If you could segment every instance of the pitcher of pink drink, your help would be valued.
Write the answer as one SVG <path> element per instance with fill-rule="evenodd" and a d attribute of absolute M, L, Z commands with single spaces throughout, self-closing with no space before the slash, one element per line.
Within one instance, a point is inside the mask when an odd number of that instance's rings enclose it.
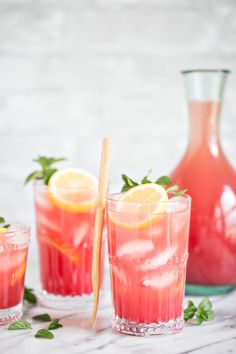
<path fill-rule="evenodd" d="M 181 161 L 172 173 L 173 182 L 187 189 L 192 198 L 192 207 L 190 228 L 189 257 L 187 269 L 187 294 L 212 295 L 227 292 L 235 287 L 236 283 L 236 174 L 226 157 L 222 149 L 219 132 L 219 121 L 225 84 L 229 70 L 193 70 L 182 72 L 186 89 L 190 122 L 190 136 L 187 150 Z"/>

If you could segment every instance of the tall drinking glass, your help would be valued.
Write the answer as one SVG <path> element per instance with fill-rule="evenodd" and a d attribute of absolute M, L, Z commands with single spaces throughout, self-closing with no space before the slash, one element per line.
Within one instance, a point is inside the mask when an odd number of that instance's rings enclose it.
<path fill-rule="evenodd" d="M 5 324 L 20 319 L 22 315 L 22 305 L 24 289 L 24 282 L 30 234 L 30 228 L 22 223 L 13 223 L 5 232 L 2 228 L 0 235 L 0 312 L 0 325 Z"/>
<path fill-rule="evenodd" d="M 93 247 L 93 235 L 95 216 L 95 205 L 97 190 L 96 188 L 61 188 L 57 191 L 60 196 L 65 199 L 70 200 L 70 204 L 61 203 L 53 194 L 49 187 L 37 181 L 34 186 L 37 232 L 37 236 L 39 252 L 41 283 L 42 290 L 40 297 L 41 302 L 46 306 L 57 308 L 72 308 L 84 306 L 85 303 L 90 302 L 92 292 L 91 271 Z M 84 199 L 85 194 L 89 202 L 85 208 L 81 204 L 78 208 L 78 200 Z M 76 207 L 73 203 L 74 199 L 76 202 Z M 100 266 L 103 267 L 103 261 Z"/>
<path fill-rule="evenodd" d="M 107 205 L 108 245 L 110 269 L 110 275 L 114 312 L 113 327 L 122 333 L 142 336 L 176 332 L 182 328 L 184 323 L 182 309 L 185 286 L 186 266 L 188 255 L 188 243 L 190 212 L 190 196 L 174 197 L 165 202 L 157 202 L 154 209 L 152 203 L 141 203 L 124 201 L 120 200 L 120 193 L 107 196 Z M 156 209 L 155 213 L 148 212 Z M 125 207 L 120 203 L 126 203 Z"/>

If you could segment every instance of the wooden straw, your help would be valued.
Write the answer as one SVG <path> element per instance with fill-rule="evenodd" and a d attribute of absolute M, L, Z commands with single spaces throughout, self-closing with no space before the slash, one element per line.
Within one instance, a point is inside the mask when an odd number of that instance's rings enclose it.
<path fill-rule="evenodd" d="M 107 189 L 108 175 L 109 166 L 110 150 L 110 141 L 106 136 L 103 140 L 101 160 L 100 165 L 100 169 L 98 191 L 96 210 L 95 222 L 94 231 L 93 252 L 92 269 L 92 280 L 93 290 L 94 296 L 93 309 L 89 323 L 89 327 L 93 327 L 96 318 L 98 306 L 99 299 L 100 281 L 100 267 L 101 249 L 103 226 L 104 218 L 105 202 L 105 198 Z"/>

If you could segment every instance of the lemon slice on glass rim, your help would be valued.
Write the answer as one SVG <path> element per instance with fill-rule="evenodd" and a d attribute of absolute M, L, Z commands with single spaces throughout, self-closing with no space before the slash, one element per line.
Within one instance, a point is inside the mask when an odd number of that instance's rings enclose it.
<path fill-rule="evenodd" d="M 153 183 L 148 183 L 137 186 L 122 194 L 119 199 L 115 200 L 108 198 L 108 203 L 112 203 L 115 202 L 115 208 L 112 207 L 112 210 L 109 210 L 109 216 L 112 222 L 117 225 L 123 228 L 130 229 L 142 229 L 150 226 L 152 222 L 158 220 L 166 208 L 166 203 L 164 203 L 168 201 L 168 195 L 165 189 L 160 185 Z"/>
<path fill-rule="evenodd" d="M 88 211 L 94 207 L 96 203 L 96 200 L 98 183 L 97 179 L 91 174 L 88 172 L 80 169 L 74 168 L 67 168 L 59 170 L 53 174 L 49 181 L 48 187 L 49 191 L 48 196 L 52 203 L 63 209 L 70 211 L 79 212 L 84 212 Z"/>

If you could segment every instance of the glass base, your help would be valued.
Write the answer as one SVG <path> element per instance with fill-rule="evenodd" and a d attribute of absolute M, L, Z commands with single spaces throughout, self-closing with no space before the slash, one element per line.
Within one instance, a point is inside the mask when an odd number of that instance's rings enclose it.
<path fill-rule="evenodd" d="M 231 291 L 235 289 L 236 287 L 236 285 L 228 285 L 214 286 L 196 285 L 190 284 L 186 284 L 185 294 L 187 295 L 204 296 L 208 296 L 221 295 Z"/>
<path fill-rule="evenodd" d="M 0 309 L 0 325 L 5 325 L 12 322 L 19 320 L 22 316 L 22 305 L 21 303 L 13 307 L 5 309 Z"/>
<path fill-rule="evenodd" d="M 118 316 L 114 316 L 113 320 L 112 321 L 112 327 L 118 331 L 124 334 L 132 335 L 137 336 L 149 336 L 167 334 L 171 334 L 175 333 L 179 331 L 183 328 L 184 324 L 184 320 L 181 316 L 175 320 L 171 320 L 167 322 L 151 323 L 140 323 L 119 318 Z"/>
<path fill-rule="evenodd" d="M 45 307 L 63 310 L 73 310 L 75 309 L 80 310 L 84 310 L 86 306 L 91 306 L 93 299 L 93 294 L 77 296 L 66 296 L 51 294 L 44 290 L 42 290 L 37 294 L 40 304 Z"/>

